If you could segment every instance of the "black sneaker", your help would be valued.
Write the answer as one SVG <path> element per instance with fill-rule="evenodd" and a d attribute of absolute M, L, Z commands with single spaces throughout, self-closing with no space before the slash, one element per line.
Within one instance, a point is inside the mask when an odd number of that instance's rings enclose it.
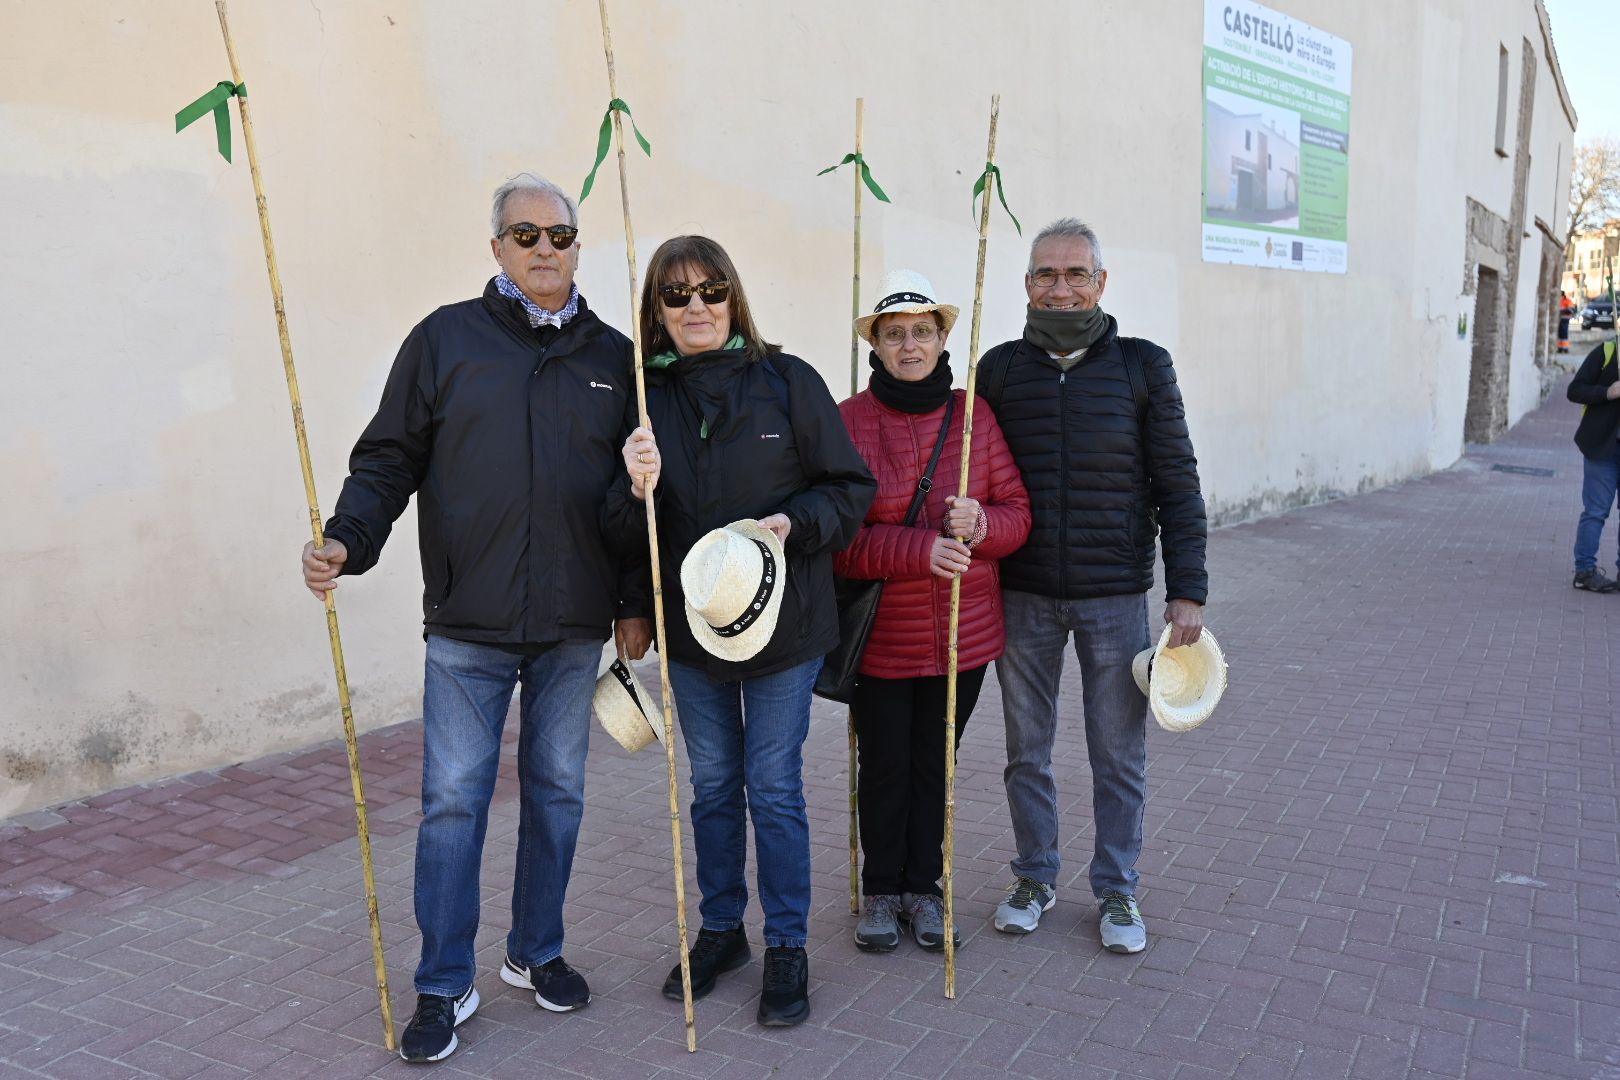
<path fill-rule="evenodd" d="M 758 1023 L 764 1026 L 792 1026 L 801 1023 L 808 1018 L 810 1011 L 808 999 L 808 959 L 804 948 L 773 947 L 766 949 L 762 992 L 757 1017 Z"/>
<path fill-rule="evenodd" d="M 693 1000 L 697 1000 L 707 995 L 713 988 L 719 975 L 746 965 L 751 959 L 751 950 L 743 929 L 739 927 L 728 931 L 701 930 L 689 953 L 689 961 Z M 673 1000 L 684 1000 L 680 965 L 676 963 L 662 986 L 662 995 Z"/>
<path fill-rule="evenodd" d="M 506 956 L 500 973 L 503 981 L 512 986 L 535 991 L 536 1003 L 550 1012 L 568 1012 L 590 1004 L 591 996 L 585 978 L 558 956 L 544 965 L 530 966 L 519 963 Z"/>
<path fill-rule="evenodd" d="M 1604 575 L 1601 570 L 1593 569 L 1576 573 L 1572 582 L 1573 588 L 1601 594 L 1612 593 L 1620 589 L 1620 583 Z"/>
<path fill-rule="evenodd" d="M 481 1001 L 474 987 L 470 987 L 458 997 L 419 993 L 417 1009 L 403 1032 L 399 1053 L 405 1061 L 430 1062 L 443 1060 L 456 1050 L 458 1041 L 454 1028 L 473 1015 Z"/>

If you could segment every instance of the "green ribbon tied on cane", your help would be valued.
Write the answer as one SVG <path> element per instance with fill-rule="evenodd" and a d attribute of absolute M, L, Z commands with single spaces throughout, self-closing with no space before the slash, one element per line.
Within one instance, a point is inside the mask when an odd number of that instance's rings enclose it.
<path fill-rule="evenodd" d="M 865 185 L 878 200 L 888 203 L 892 202 L 874 179 L 863 155 L 856 153 L 846 154 L 841 161 L 817 173 L 819 177 L 840 168 L 844 165 L 854 163 L 861 178 Z"/>
<path fill-rule="evenodd" d="M 234 96 L 245 98 L 247 94 L 245 84 L 236 84 L 229 81 L 221 81 L 214 87 L 178 112 L 175 117 L 177 134 L 211 110 L 214 114 L 218 152 L 227 162 L 231 162 L 231 132 L 228 105 L 229 100 Z"/>
<path fill-rule="evenodd" d="M 993 173 L 996 179 L 995 192 L 999 198 L 1004 210 L 1013 221 L 1018 232 L 1021 237 L 1021 226 L 1009 207 L 1005 198 L 1002 176 L 998 166 L 991 162 L 987 161 L 984 173 L 979 177 L 972 191 L 974 211 L 974 216 L 978 217 L 977 199 L 984 191 L 988 180 Z"/>
<path fill-rule="evenodd" d="M 636 126 L 629 107 L 622 99 L 614 98 L 608 104 L 600 128 L 595 161 L 584 183 L 579 200 L 581 204 L 588 196 L 592 189 L 597 172 L 605 160 L 612 141 L 612 130 L 611 119 L 614 112 L 622 112 L 626 118 L 630 118 L 634 136 L 646 155 L 650 158 L 651 154 L 650 144 Z"/>

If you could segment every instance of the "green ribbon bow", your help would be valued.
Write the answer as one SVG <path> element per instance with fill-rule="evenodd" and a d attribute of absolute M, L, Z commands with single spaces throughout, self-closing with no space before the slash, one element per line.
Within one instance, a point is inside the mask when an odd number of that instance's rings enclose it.
<path fill-rule="evenodd" d="M 995 192 L 1008 216 L 1014 221 L 1015 227 L 1021 237 L 1021 226 L 1017 219 L 1008 206 L 1005 196 L 1001 173 L 998 166 L 987 161 L 984 173 L 979 177 L 973 189 L 973 196 L 974 216 L 978 217 L 977 204 L 977 199 L 984 192 L 987 181 L 993 173 L 996 178 Z"/>
<path fill-rule="evenodd" d="M 629 106 L 622 99 L 614 98 L 610 102 L 604 115 L 600 129 L 595 161 L 584 183 L 579 201 L 581 204 L 590 193 L 598 170 L 606 158 L 611 142 L 611 118 L 614 111 L 622 112 L 627 118 L 631 118 L 632 128 L 636 139 L 647 156 L 651 156 L 650 144 L 635 125 Z"/>
<path fill-rule="evenodd" d="M 234 84 L 229 81 L 221 81 L 213 88 L 179 111 L 175 116 L 176 134 L 210 111 L 214 114 L 218 152 L 227 162 L 231 162 L 231 134 L 228 103 L 232 96 L 247 97 L 246 84 Z"/>
<path fill-rule="evenodd" d="M 855 164 L 862 180 L 866 186 L 878 200 L 890 203 L 891 201 L 881 188 L 875 181 L 863 156 L 858 153 L 847 154 L 840 162 L 817 173 L 818 176 L 832 172 L 847 164 Z"/>

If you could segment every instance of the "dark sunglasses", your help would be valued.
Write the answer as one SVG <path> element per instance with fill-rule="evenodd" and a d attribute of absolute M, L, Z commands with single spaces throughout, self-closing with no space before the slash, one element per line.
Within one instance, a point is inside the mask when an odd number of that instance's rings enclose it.
<path fill-rule="evenodd" d="M 665 285 L 656 290 L 665 307 L 677 309 L 687 307 L 693 294 L 697 294 L 705 304 L 714 305 L 725 303 L 729 297 L 730 283 L 725 280 L 715 280 L 692 285 L 683 282 Z"/>
<path fill-rule="evenodd" d="M 566 250 L 572 246 L 578 234 L 577 228 L 559 224 L 545 228 L 526 222 L 510 225 L 497 235 L 497 240 L 509 232 L 516 243 L 522 248 L 531 248 L 536 245 L 542 233 L 547 236 L 552 246 L 558 250 Z"/>

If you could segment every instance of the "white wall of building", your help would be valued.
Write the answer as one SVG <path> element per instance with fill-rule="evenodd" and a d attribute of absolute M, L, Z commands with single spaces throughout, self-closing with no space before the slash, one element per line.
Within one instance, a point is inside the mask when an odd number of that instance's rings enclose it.
<path fill-rule="evenodd" d="M 1002 94 L 998 159 L 1026 237 L 1050 218 L 1078 213 L 1100 230 L 1110 277 L 1104 308 L 1175 355 L 1212 514 L 1223 522 L 1373 487 L 1449 465 L 1460 454 L 1470 343 L 1460 339 L 1465 195 L 1507 215 L 1513 164 L 1493 151 L 1497 45 L 1535 44 L 1538 62 L 1529 211 L 1560 230 L 1571 137 L 1530 1 L 1433 0 L 1353 6 L 1314 0 L 1278 5 L 1354 45 L 1348 274 L 1301 274 L 1200 261 L 1201 26 L 1196 7 L 1171 1 L 989 9 L 969 3 L 684 4 L 621 0 L 613 6 L 619 85 L 655 155 L 630 159 L 638 252 L 687 230 L 714 235 L 739 263 L 764 333 L 817 365 L 840 397 L 848 391 L 851 173 L 815 176 L 853 147 L 853 98 L 866 96 L 865 153 L 894 205 L 865 200 L 865 302 L 885 267 L 918 267 L 949 301 L 971 305 L 976 242 L 968 191 L 983 162 L 990 94 Z M 7 509 L 0 556 L 0 816 L 96 790 L 329 738 L 339 731 L 321 609 L 298 585 L 297 552 L 309 533 L 239 123 L 235 166 L 215 155 L 209 120 L 175 135 L 172 114 L 230 72 L 209 5 L 167 0 L 138 5 L 0 0 L 0 213 L 9 241 L 0 248 L 0 498 Z M 575 190 L 588 169 L 608 91 L 595 6 L 361 1 L 299 5 L 237 0 L 231 12 L 261 153 L 323 510 L 328 511 L 400 339 L 433 306 L 477 294 L 494 269 L 487 247 L 488 192 L 511 172 L 535 168 Z M 417 716 L 422 646 L 414 522 L 406 518 L 374 572 L 338 590 L 358 719 L 364 728 Z M 582 215 L 582 289 L 607 319 L 628 328 L 622 226 L 611 159 Z M 983 339 L 987 346 L 1021 332 L 1026 245 L 997 207 L 992 222 Z M 1535 405 L 1528 330 L 1536 298 L 1519 289 L 1511 414 Z M 1534 238 L 1526 240 L 1525 282 L 1539 269 Z M 965 319 L 953 344 L 961 374 L 968 345 Z"/>

